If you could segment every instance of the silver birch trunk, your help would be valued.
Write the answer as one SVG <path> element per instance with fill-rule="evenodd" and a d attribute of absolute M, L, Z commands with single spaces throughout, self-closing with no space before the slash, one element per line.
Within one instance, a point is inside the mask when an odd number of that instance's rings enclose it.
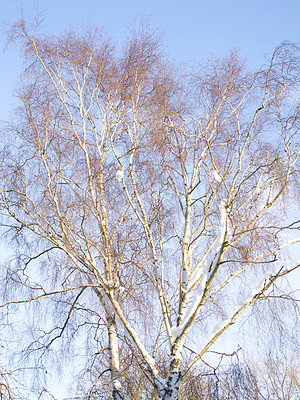
<path fill-rule="evenodd" d="M 114 400 L 123 400 L 124 398 L 121 384 L 120 373 L 119 353 L 117 333 L 115 320 L 115 316 L 110 313 L 107 317 L 108 328 L 109 348 L 110 370 L 111 374 L 112 390 L 112 395 Z"/>
<path fill-rule="evenodd" d="M 182 373 L 179 371 L 174 371 L 170 373 L 166 383 L 164 391 L 160 391 L 160 395 L 159 400 L 178 400 L 179 390 L 182 379 Z"/>
<path fill-rule="evenodd" d="M 180 369 L 181 363 L 181 355 L 183 342 L 182 338 L 178 343 L 173 346 L 171 354 L 171 358 L 172 360 L 170 364 L 168 377 L 166 381 L 164 386 L 164 390 L 160 391 L 160 400 L 178 400 L 179 389 L 183 378 L 183 375 Z"/>

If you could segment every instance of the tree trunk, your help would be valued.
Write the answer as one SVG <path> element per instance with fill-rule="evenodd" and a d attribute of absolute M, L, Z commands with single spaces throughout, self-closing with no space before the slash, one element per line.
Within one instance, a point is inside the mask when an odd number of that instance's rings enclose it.
<path fill-rule="evenodd" d="M 107 316 L 108 330 L 109 343 L 110 361 L 110 366 L 112 386 L 112 394 L 114 400 L 123 400 L 124 398 L 121 383 L 120 375 L 119 354 L 118 342 L 116 326 L 115 319 L 115 315 L 111 313 Z"/>
<path fill-rule="evenodd" d="M 166 388 L 162 391 L 161 389 L 160 391 L 160 395 L 159 400 L 178 400 L 178 397 L 180 385 L 182 378 L 182 373 L 179 371 L 172 371 L 169 375 L 168 379 L 166 383 Z"/>

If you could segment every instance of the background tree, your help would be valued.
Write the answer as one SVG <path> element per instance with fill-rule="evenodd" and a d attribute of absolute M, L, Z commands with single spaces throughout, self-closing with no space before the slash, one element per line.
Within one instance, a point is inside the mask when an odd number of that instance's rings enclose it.
<path fill-rule="evenodd" d="M 128 392 L 135 379 L 125 381 L 132 358 L 137 383 L 145 375 L 147 393 L 137 395 L 167 399 L 177 399 L 182 385 L 196 365 L 203 360 L 215 342 L 249 306 L 267 295 L 276 280 L 299 267 L 300 261 L 293 262 L 282 259 L 283 250 L 300 239 L 289 240 L 290 233 L 299 230 L 299 220 L 290 214 L 290 205 L 295 203 L 299 174 L 299 106 L 295 94 L 299 84 L 298 47 L 287 42 L 277 48 L 267 66 L 255 73 L 250 73 L 235 52 L 222 59 L 212 60 L 196 74 L 182 73 L 170 65 L 162 51 L 159 37 L 143 27 L 132 33 L 121 51 L 116 51 L 102 31 L 94 27 L 81 35 L 71 30 L 58 37 L 33 34 L 22 20 L 11 28 L 11 39 L 20 39 L 26 64 L 18 91 L 19 105 L 14 121 L 4 130 L 1 170 L 2 224 L 8 234 L 20 245 L 18 261 L 9 267 L 8 274 L 16 284 L 27 288 L 32 295 L 25 300 L 19 297 L 8 300 L 4 305 L 34 300 L 58 304 L 61 314 L 53 327 L 48 319 L 42 330 L 33 330 L 34 339 L 28 350 L 45 354 L 62 337 L 92 340 L 99 347 L 88 369 L 94 376 L 93 387 L 88 394 L 90 399 L 109 375 L 113 399 L 123 399 L 122 379 Z M 109 339 L 107 347 L 103 342 L 104 331 Z M 102 362 L 107 368 L 95 372 Z"/>

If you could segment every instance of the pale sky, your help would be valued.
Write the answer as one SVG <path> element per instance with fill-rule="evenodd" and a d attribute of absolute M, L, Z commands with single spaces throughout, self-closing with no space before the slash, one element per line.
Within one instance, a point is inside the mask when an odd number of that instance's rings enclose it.
<path fill-rule="evenodd" d="M 0 0 L 0 15 L 1 31 L 5 30 L 5 24 L 11 24 L 19 18 L 21 7 L 26 15 L 33 16 L 38 11 L 45 14 L 44 30 L 51 33 L 58 34 L 70 26 L 79 26 L 83 24 L 91 23 L 103 26 L 117 43 L 121 43 L 133 22 L 145 16 L 153 29 L 160 28 L 164 33 L 166 52 L 174 59 L 181 62 L 203 62 L 212 54 L 219 56 L 225 54 L 232 48 L 240 49 L 242 56 L 248 58 L 250 63 L 255 66 L 259 66 L 264 63 L 264 57 L 271 54 L 276 46 L 285 40 L 299 42 L 300 30 L 299 26 L 300 10 L 300 0 L 254 0 L 250 1 L 232 0 L 172 0 L 21 0 Z M 0 120 L 8 119 L 8 111 L 13 103 L 12 92 L 18 77 L 19 58 L 16 49 L 10 48 L 4 54 L 0 51 Z M 5 45 L 5 37 L 3 33 L 0 37 L 0 46 L 2 50 Z"/>

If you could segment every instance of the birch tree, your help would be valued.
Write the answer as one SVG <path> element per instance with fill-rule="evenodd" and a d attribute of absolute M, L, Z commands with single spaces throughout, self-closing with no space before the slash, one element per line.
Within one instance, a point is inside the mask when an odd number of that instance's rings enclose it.
<path fill-rule="evenodd" d="M 159 36 L 143 28 L 132 33 L 121 50 L 116 50 L 102 31 L 94 28 L 82 34 L 71 30 L 58 37 L 32 34 L 22 20 L 13 26 L 10 37 L 20 41 L 26 66 L 17 93 L 19 102 L 14 119 L 4 130 L 1 166 L 1 192 L 2 224 L 8 235 L 21 243 L 26 243 L 31 256 L 11 273 L 35 294 L 22 301 L 41 300 L 53 296 L 69 296 L 67 316 L 63 326 L 46 335 L 45 350 L 63 335 L 73 314 L 80 311 L 88 292 L 94 298 L 87 309 L 102 321 L 108 340 L 108 369 L 113 400 L 127 398 L 121 386 L 126 377 L 124 354 L 131 354 L 160 400 L 178 399 L 181 384 L 192 369 L 203 361 L 221 335 L 254 303 L 267 296 L 275 281 L 299 268 L 300 260 L 288 260 L 284 252 L 299 241 L 299 218 L 296 213 L 299 176 L 299 99 L 296 94 L 299 87 L 298 47 L 285 42 L 276 49 L 268 63 L 255 73 L 249 71 L 234 51 L 225 58 L 211 60 L 197 72 L 188 73 L 172 66 L 163 53 Z M 51 283 L 40 280 L 31 285 L 23 279 L 30 262 L 48 257 L 47 272 L 56 276 Z M 102 379 L 99 372 L 89 395 L 91 399 Z M 8 307 L 19 300 L 11 299 L 2 305 Z"/>

